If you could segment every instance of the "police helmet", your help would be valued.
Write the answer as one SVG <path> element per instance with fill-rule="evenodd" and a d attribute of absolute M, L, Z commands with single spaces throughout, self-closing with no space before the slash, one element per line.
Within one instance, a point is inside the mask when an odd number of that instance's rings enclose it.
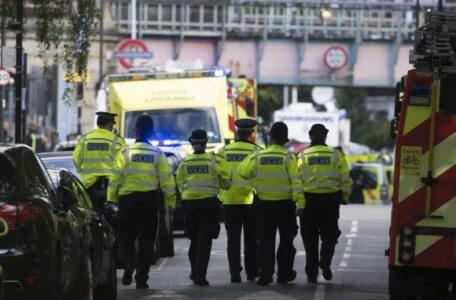
<path fill-rule="evenodd" d="M 287 125 L 283 122 L 279 121 L 279 122 L 274 122 L 269 132 L 270 138 L 275 140 L 288 142 L 289 141 L 288 136 L 288 129 Z"/>
<path fill-rule="evenodd" d="M 144 113 L 138 117 L 135 123 L 135 130 L 147 131 L 148 132 L 153 133 L 153 118 L 148 115 Z"/>

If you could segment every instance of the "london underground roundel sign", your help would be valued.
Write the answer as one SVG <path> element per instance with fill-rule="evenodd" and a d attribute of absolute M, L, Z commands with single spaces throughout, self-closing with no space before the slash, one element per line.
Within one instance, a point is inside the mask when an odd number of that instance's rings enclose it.
<path fill-rule="evenodd" d="M 324 56 L 324 63 L 326 67 L 330 70 L 335 71 L 343 69 L 348 63 L 348 54 L 346 50 L 342 47 L 340 46 L 331 46 L 325 51 Z"/>
<path fill-rule="evenodd" d="M 130 69 L 133 65 L 133 59 L 149 59 L 153 58 L 153 52 L 149 51 L 145 43 L 140 40 L 129 39 L 121 42 L 118 47 L 118 51 L 114 52 L 114 58 L 118 59 L 121 66 L 126 69 Z"/>
<path fill-rule="evenodd" d="M 0 86 L 5 86 L 9 84 L 11 77 L 10 72 L 5 69 L 1 68 L 3 69 L 0 69 Z"/>

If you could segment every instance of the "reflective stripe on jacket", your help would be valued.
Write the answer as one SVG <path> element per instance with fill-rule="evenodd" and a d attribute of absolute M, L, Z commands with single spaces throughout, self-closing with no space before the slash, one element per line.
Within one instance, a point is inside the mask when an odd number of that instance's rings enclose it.
<path fill-rule="evenodd" d="M 281 146 L 276 145 L 272 145 L 265 150 L 258 151 L 250 155 L 243 161 L 239 167 L 239 175 L 245 179 L 254 179 L 256 189 L 259 199 L 264 200 L 281 200 L 292 199 L 297 204 L 299 208 L 304 208 L 305 204 L 303 194 L 301 178 L 297 164 L 297 159 L 293 153 Z"/>
<path fill-rule="evenodd" d="M 175 208 L 176 194 L 176 185 L 172 169 L 165 154 L 159 149 L 147 143 L 141 142 L 137 142 L 133 144 L 125 146 L 116 156 L 113 165 L 109 182 L 107 200 L 117 202 L 119 196 L 127 195 L 136 192 L 146 192 L 161 189 L 165 196 L 165 202 L 167 207 Z"/>
<path fill-rule="evenodd" d="M 180 162 L 177 172 L 177 184 L 182 196 L 182 200 L 193 200 L 216 197 L 220 188 L 225 189 L 229 188 L 231 184 L 231 175 L 228 168 L 223 163 L 222 159 L 213 153 L 203 153 L 201 154 L 192 154 L 188 156 Z"/>
<path fill-rule="evenodd" d="M 343 193 L 344 202 L 348 204 L 348 198 L 351 188 L 352 181 L 350 179 L 348 166 L 345 157 L 340 151 L 325 145 L 315 145 L 306 149 L 299 154 L 298 161 L 298 165 L 301 170 L 302 179 L 304 192 L 315 193 L 333 193 L 341 190 Z"/>
<path fill-rule="evenodd" d="M 116 155 L 125 144 L 125 142 L 123 138 L 110 131 L 100 128 L 98 128 L 93 130 L 79 139 L 73 154 L 74 161 L 77 171 L 81 174 L 85 187 L 89 187 L 95 183 L 100 176 L 109 176 L 112 166 L 113 161 Z"/>
<path fill-rule="evenodd" d="M 254 179 L 248 180 L 243 179 L 239 174 L 238 167 L 248 155 L 256 151 L 260 150 L 260 146 L 243 141 L 237 141 L 222 148 L 218 153 L 222 158 L 225 164 L 231 173 L 232 177 L 231 186 L 228 190 L 220 190 L 218 197 L 224 205 L 238 205 L 240 204 L 249 205 L 253 203 L 254 193 Z"/>

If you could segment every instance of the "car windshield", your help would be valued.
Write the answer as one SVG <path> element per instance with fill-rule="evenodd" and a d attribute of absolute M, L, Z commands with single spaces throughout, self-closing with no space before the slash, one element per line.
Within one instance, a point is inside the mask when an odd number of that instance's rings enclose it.
<path fill-rule="evenodd" d="M 76 169 L 74 165 L 73 158 L 70 156 L 67 156 L 63 157 L 41 157 L 42 162 L 43 162 L 47 169 L 48 168 L 63 168 L 68 170 L 74 174 L 79 178 L 80 178 L 80 176 Z"/>
<path fill-rule="evenodd" d="M 127 112 L 125 117 L 126 119 L 125 138 L 134 138 L 134 127 L 136 119 L 142 114 L 146 113 L 151 116 L 154 122 L 154 129 L 155 135 L 154 139 L 161 141 L 169 140 L 173 141 L 177 141 L 181 143 L 187 143 L 192 131 L 196 129 L 203 129 L 207 131 L 209 138 L 209 143 L 214 142 L 221 142 L 220 130 L 218 126 L 216 113 L 214 108 L 184 108 L 180 109 L 167 109 L 159 110 L 139 111 Z"/>
<path fill-rule="evenodd" d="M 5 157 L 0 155 L 0 170 L 2 170 L 0 173 L 0 201 L 8 201 L 10 196 L 14 194 L 19 185 L 18 179 L 16 175 L 16 171 L 13 166 Z"/>

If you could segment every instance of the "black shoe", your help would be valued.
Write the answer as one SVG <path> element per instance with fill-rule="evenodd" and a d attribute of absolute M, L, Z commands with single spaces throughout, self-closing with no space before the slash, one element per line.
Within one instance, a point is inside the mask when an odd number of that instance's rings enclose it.
<path fill-rule="evenodd" d="M 279 277 L 277 279 L 277 283 L 280 284 L 285 284 L 287 283 L 295 280 L 297 276 L 297 272 L 294 270 L 293 269 L 291 273 L 287 278 Z"/>
<path fill-rule="evenodd" d="M 316 284 L 317 283 L 317 279 L 314 277 L 308 277 L 307 280 L 308 283 Z"/>
<path fill-rule="evenodd" d="M 326 266 L 321 263 L 319 264 L 321 269 L 322 269 L 323 277 L 325 280 L 330 281 L 332 278 L 332 272 L 329 266 Z"/>
<path fill-rule="evenodd" d="M 208 286 L 209 284 L 209 282 L 205 279 L 207 278 L 202 278 L 197 276 L 193 281 L 195 285 L 202 286 Z"/>
<path fill-rule="evenodd" d="M 268 285 L 268 284 L 273 282 L 273 278 L 271 277 L 266 277 L 260 276 L 260 278 L 256 281 L 257 285 L 261 285 L 265 286 Z"/>
<path fill-rule="evenodd" d="M 150 286 L 146 283 L 136 283 L 136 289 L 148 289 L 149 287 Z"/>
<path fill-rule="evenodd" d="M 231 283 L 238 283 L 242 282 L 242 279 L 240 274 L 234 274 L 236 275 L 231 275 Z"/>
<path fill-rule="evenodd" d="M 124 269 L 124 273 L 122 279 L 122 284 L 126 286 L 130 285 L 132 282 L 132 276 L 134 271 L 134 267 L 132 266 L 128 266 Z"/>
<path fill-rule="evenodd" d="M 247 280 L 250 281 L 254 281 L 260 276 L 258 275 L 247 275 Z"/>
<path fill-rule="evenodd" d="M 194 273 L 190 273 L 189 276 L 190 280 L 194 281 L 196 277 L 196 276 L 192 274 Z"/>

